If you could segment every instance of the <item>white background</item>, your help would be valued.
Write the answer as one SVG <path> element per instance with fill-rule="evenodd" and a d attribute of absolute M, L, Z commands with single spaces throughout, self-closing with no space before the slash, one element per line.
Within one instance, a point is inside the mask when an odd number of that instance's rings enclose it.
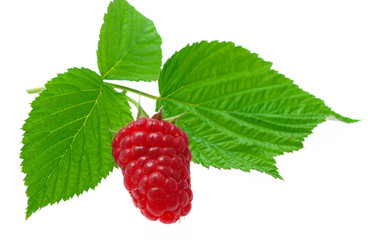
<path fill-rule="evenodd" d="M 115 170 L 97 188 L 71 200 L 43 208 L 26 221 L 25 212 L 27 201 L 19 157 L 22 134 L 20 129 L 30 110 L 30 103 L 36 96 L 26 94 L 26 89 L 42 86 L 50 79 L 72 67 L 86 67 L 98 72 L 96 54 L 99 31 L 109 0 L 65 0 L 61 1 L 20 0 L 16 1 L 0 1 L 0 61 L 1 99 L 0 221 L 0 239 L 225 239 L 368 239 L 368 156 L 368 107 L 367 80 L 368 46 L 367 28 L 368 18 L 366 1 L 307 1 L 259 0 L 255 1 L 154 0 L 130 0 L 131 4 L 154 22 L 163 40 L 163 61 L 189 43 L 204 40 L 232 41 L 259 54 L 263 58 L 274 63 L 273 68 L 291 78 L 304 89 L 325 100 L 326 104 L 342 115 L 363 120 L 359 123 L 349 124 L 328 121 L 318 126 L 304 142 L 305 147 L 300 151 L 277 157 L 277 167 L 285 180 L 281 181 L 255 171 L 248 173 L 235 170 L 230 171 L 210 169 L 195 164 L 191 165 L 192 188 L 194 193 L 193 208 L 189 215 L 176 224 L 168 225 L 146 220 L 134 206 L 123 184 L 123 178 L 119 170 Z M 148 84 L 123 82 L 127 86 L 134 87 L 158 96 L 157 83 Z M 143 105 L 151 115 L 154 110 L 154 101 L 142 98 Z"/>

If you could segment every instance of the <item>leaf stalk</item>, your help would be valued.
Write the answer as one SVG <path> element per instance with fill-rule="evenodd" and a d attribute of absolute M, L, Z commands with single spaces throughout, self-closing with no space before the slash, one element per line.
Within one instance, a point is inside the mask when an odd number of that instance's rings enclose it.
<path fill-rule="evenodd" d="M 106 84 L 110 86 L 115 88 L 120 89 L 131 92 L 135 93 L 142 96 L 156 100 L 159 98 L 159 97 L 151 95 L 147 93 L 134 89 L 124 86 L 116 84 L 104 82 L 104 84 Z"/>

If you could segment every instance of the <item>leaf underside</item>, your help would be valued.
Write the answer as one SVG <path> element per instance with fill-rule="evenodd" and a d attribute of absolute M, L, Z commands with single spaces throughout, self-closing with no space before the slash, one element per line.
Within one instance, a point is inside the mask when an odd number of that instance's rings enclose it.
<path fill-rule="evenodd" d="M 140 80 L 147 81 L 157 80 L 160 69 L 162 64 L 161 39 L 157 32 L 153 22 L 140 13 L 125 0 L 115 0 L 109 4 L 108 11 L 104 17 L 104 22 L 100 31 L 100 39 L 98 45 L 97 55 L 99 71 L 103 79 L 121 80 L 140 81 Z"/>
<path fill-rule="evenodd" d="M 229 169 L 233 168 L 248 171 L 252 169 L 267 173 L 277 178 L 281 178 L 275 165 L 274 157 L 283 153 L 297 150 L 303 147 L 302 141 L 311 133 L 313 128 L 332 115 L 341 120 L 349 123 L 355 121 L 335 113 L 319 99 L 304 91 L 283 75 L 271 69 L 271 63 L 265 61 L 249 51 L 230 42 L 203 42 L 187 46 L 175 54 L 165 63 L 158 80 L 160 96 L 157 102 L 157 107 L 163 106 L 165 117 L 170 117 L 189 111 L 177 120 L 177 125 L 187 132 L 189 139 L 194 162 L 199 163 L 206 167 L 212 166 L 218 168 Z"/>
<path fill-rule="evenodd" d="M 111 155 L 111 141 L 113 136 L 109 129 L 109 125 L 113 129 L 118 129 L 133 120 L 130 111 L 130 107 L 124 96 L 102 82 L 102 78 L 94 72 L 86 68 L 79 69 L 73 68 L 51 80 L 45 85 L 45 89 L 40 94 L 32 103 L 32 110 L 23 127 L 24 132 L 23 145 L 21 155 L 22 161 L 22 171 L 27 174 L 24 180 L 27 187 L 28 205 L 26 213 L 26 218 L 39 209 L 49 204 L 68 199 L 75 195 L 79 195 L 90 188 L 94 189 L 102 179 L 106 177 L 115 165 L 114 161 Z"/>

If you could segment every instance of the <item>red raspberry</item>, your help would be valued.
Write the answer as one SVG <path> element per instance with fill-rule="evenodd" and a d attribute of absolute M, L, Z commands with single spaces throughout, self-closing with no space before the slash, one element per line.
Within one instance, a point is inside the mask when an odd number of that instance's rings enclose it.
<path fill-rule="evenodd" d="M 181 216 L 185 216 L 191 211 L 191 203 L 193 196 L 191 189 L 190 169 L 191 153 L 188 147 L 188 138 L 185 132 L 180 129 L 175 125 L 164 120 L 141 118 L 130 123 L 119 131 L 112 142 L 112 154 L 115 161 L 121 169 L 124 177 L 124 185 L 132 197 L 135 205 L 145 217 L 151 220 L 159 220 L 163 223 L 175 223 Z"/>

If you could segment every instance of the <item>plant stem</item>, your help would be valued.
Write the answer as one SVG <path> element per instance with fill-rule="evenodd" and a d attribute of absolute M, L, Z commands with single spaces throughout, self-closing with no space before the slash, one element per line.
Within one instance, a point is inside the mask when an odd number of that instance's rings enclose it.
<path fill-rule="evenodd" d="M 45 89 L 44 87 L 40 87 L 38 88 L 28 89 L 27 92 L 29 94 L 35 94 L 40 92 Z"/>
<path fill-rule="evenodd" d="M 125 94 L 126 99 L 134 105 L 134 106 L 138 108 L 138 104 L 137 101 L 136 101 L 128 96 L 126 95 Z"/>
<path fill-rule="evenodd" d="M 104 82 L 104 84 L 110 85 L 112 87 L 135 93 L 139 95 L 141 95 L 152 99 L 157 100 L 159 97 L 151 95 L 147 93 L 134 89 L 124 86 L 116 84 Z M 38 93 L 45 89 L 44 87 L 38 87 L 40 88 L 35 88 L 29 89 L 28 88 L 27 93 L 32 94 Z M 137 104 L 134 100 L 130 98 L 130 100 L 134 101 L 135 102 L 131 102 L 136 106 L 137 106 Z"/>
<path fill-rule="evenodd" d="M 141 95 L 152 99 L 157 100 L 159 97 L 148 94 L 144 92 L 124 86 L 116 84 L 104 82 L 104 84 L 110 85 L 110 86 L 115 88 L 124 90 L 135 93 L 139 95 Z"/>
<path fill-rule="evenodd" d="M 138 110 L 138 112 L 137 119 L 141 117 L 145 117 L 149 118 L 149 116 L 138 102 L 131 98 L 125 94 L 126 99 L 134 105 Z M 127 91 L 122 91 L 125 92 Z"/>

